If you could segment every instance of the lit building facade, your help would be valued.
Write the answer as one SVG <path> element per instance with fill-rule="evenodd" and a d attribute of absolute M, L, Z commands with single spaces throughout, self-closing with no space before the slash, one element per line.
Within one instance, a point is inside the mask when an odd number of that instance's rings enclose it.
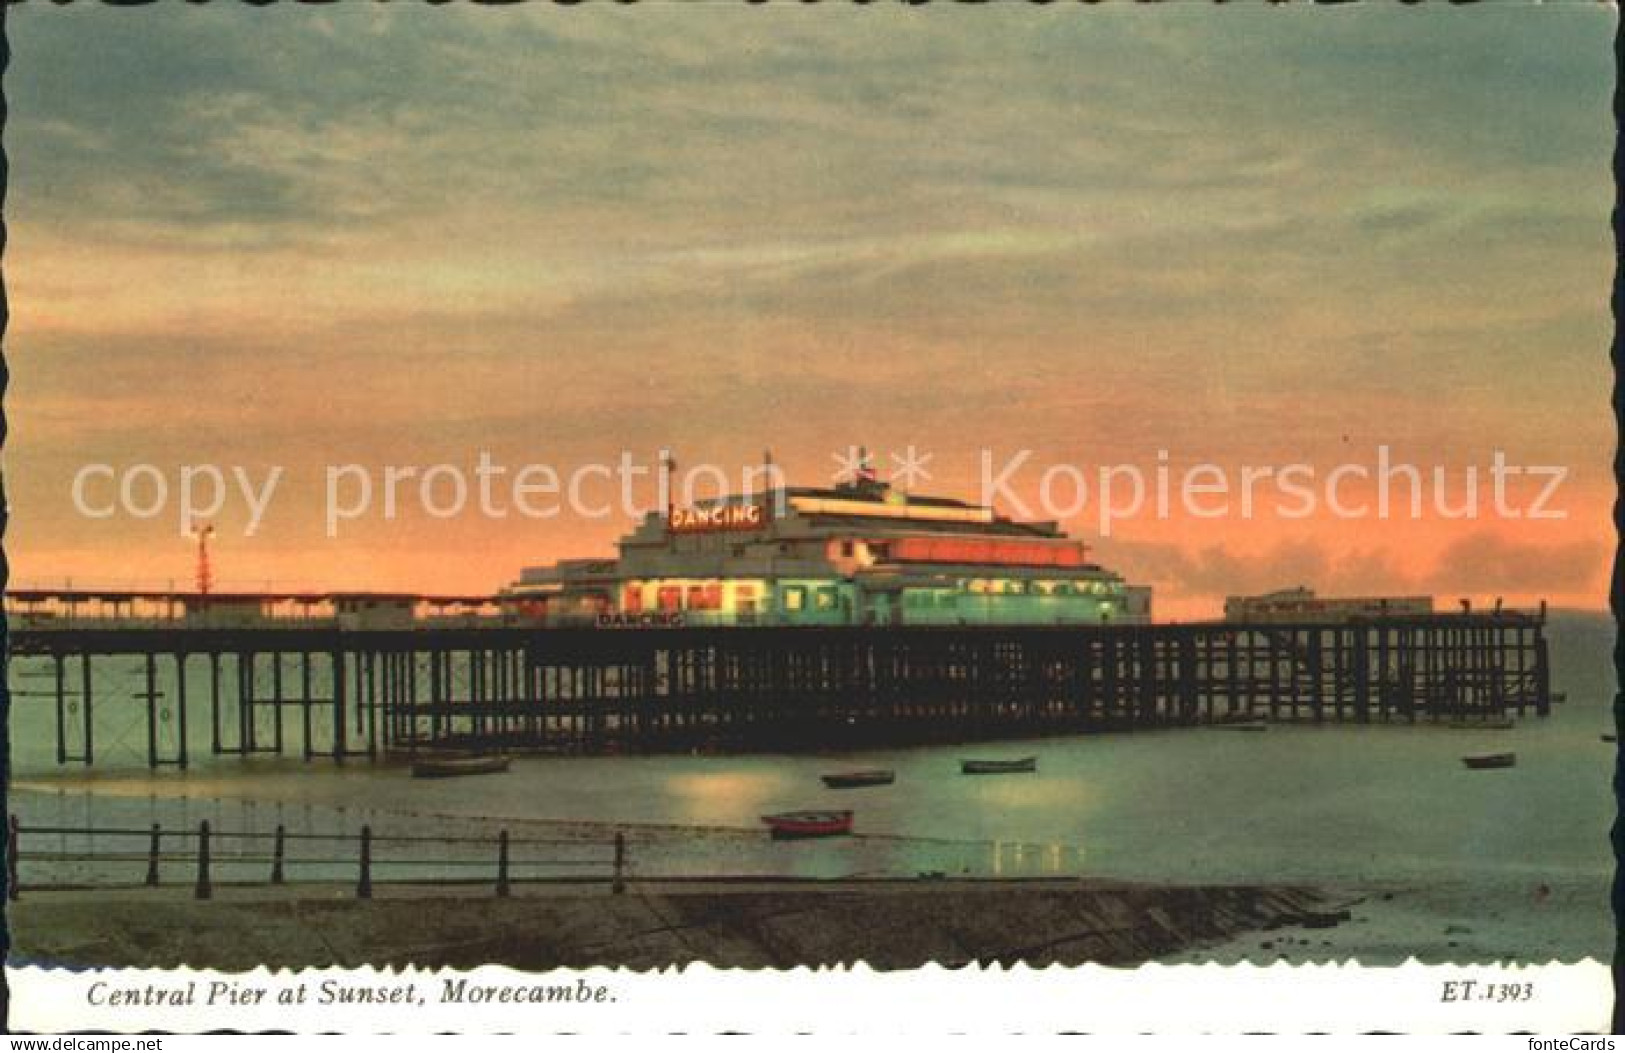
<path fill-rule="evenodd" d="M 617 560 L 573 560 L 525 569 L 503 598 L 533 617 L 555 624 L 588 621 L 610 625 L 1028 625 L 1142 623 L 1150 620 L 1150 589 L 1128 585 L 1119 575 L 1089 561 L 1086 547 L 1051 523 L 1018 522 L 997 514 L 993 509 L 946 498 L 905 495 L 871 478 L 829 488 L 788 488 L 731 497 L 649 516 L 620 542 Z"/>

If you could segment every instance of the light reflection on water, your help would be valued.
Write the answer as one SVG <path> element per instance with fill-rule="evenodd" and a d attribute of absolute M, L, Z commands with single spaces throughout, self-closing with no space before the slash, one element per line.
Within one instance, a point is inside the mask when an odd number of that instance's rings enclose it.
<path fill-rule="evenodd" d="M 784 797 L 789 790 L 787 777 L 779 773 L 760 771 L 748 772 L 715 771 L 676 774 L 666 780 L 664 786 L 672 801 L 672 821 L 686 825 L 711 826 L 720 806 L 736 806 L 758 812 L 765 811 L 770 800 Z"/>

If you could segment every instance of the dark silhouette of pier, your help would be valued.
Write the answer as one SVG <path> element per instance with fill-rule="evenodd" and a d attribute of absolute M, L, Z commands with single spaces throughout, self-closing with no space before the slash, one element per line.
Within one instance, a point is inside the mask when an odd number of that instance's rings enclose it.
<path fill-rule="evenodd" d="M 1544 613 L 1498 610 L 1297 624 L 1198 623 L 1075 627 L 605 628 L 476 624 L 361 630 L 293 623 L 232 627 L 84 622 L 12 628 L 11 657 L 44 664 L 46 688 L 14 700 L 20 705 L 54 703 L 58 762 L 91 764 L 95 761 L 94 712 L 100 706 L 144 707 L 148 764 L 186 766 L 200 748 L 217 755 L 275 754 L 341 760 L 447 747 L 585 753 L 839 748 L 1140 729 L 1250 720 L 1358 723 L 1495 721 L 1532 711 L 1545 716 L 1553 703 Z M 135 664 L 141 690 L 103 693 L 107 663 Z M 210 711 L 208 743 L 188 741 L 187 710 L 202 704 Z"/>

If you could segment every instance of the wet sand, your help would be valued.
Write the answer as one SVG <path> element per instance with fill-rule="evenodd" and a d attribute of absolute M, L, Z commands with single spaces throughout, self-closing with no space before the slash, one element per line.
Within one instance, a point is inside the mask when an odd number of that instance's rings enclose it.
<path fill-rule="evenodd" d="M 576 886 L 523 887 L 507 898 L 489 889 L 379 887 L 373 899 L 356 899 L 353 886 L 306 887 L 298 891 L 220 888 L 210 901 L 193 900 L 183 889 L 142 890 L 111 897 L 102 892 L 28 893 L 10 909 L 14 925 L 13 963 L 55 966 L 210 967 L 228 970 L 273 967 L 381 965 L 466 968 L 494 962 L 532 971 L 597 965 L 649 969 L 702 961 L 719 967 L 778 968 L 866 963 L 881 969 L 913 968 L 930 963 L 1137 964 L 1246 933 L 1282 928 L 1324 915 L 1324 900 L 1310 889 L 1245 886 L 1170 888 L 1107 882 L 984 881 L 758 882 L 631 883 L 623 894 Z"/>
<path fill-rule="evenodd" d="M 1280 960 L 1292 964 L 1350 960 L 1373 966 L 1393 966 L 1415 958 L 1430 964 L 1498 963 L 1531 965 L 1582 960 L 1573 948 L 1608 946 L 1615 927 L 1605 883 L 1588 881 L 1555 883 L 1540 881 L 1459 883 L 1437 886 L 1386 886 L 1326 891 L 1327 903 L 1350 912 L 1349 920 L 1329 930 L 1290 929 L 1279 933 L 1249 933 L 1194 951 L 1181 951 L 1162 960 L 1170 964 L 1250 961 L 1260 965 Z M 1605 955 L 1593 954 L 1587 958 L 1605 962 Z"/>

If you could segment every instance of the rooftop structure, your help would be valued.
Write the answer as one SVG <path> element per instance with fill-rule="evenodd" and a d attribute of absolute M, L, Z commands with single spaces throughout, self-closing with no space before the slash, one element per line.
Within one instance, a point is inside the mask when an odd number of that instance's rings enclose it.
<path fill-rule="evenodd" d="M 526 569 L 504 594 L 554 622 L 594 621 L 599 624 L 856 625 L 1091 624 L 1150 621 L 1150 591 L 1091 561 L 1086 546 L 1050 522 L 1017 522 L 989 508 L 950 498 L 904 494 L 869 476 L 829 488 L 780 488 L 651 513 L 619 543 L 618 559 L 572 560 Z"/>
<path fill-rule="evenodd" d="M 1302 586 L 1255 596 L 1231 596 L 1225 600 L 1225 618 L 1233 622 L 1311 622 L 1338 623 L 1357 618 L 1407 616 L 1433 613 L 1433 597 L 1414 596 L 1318 597 L 1312 589 Z"/>

